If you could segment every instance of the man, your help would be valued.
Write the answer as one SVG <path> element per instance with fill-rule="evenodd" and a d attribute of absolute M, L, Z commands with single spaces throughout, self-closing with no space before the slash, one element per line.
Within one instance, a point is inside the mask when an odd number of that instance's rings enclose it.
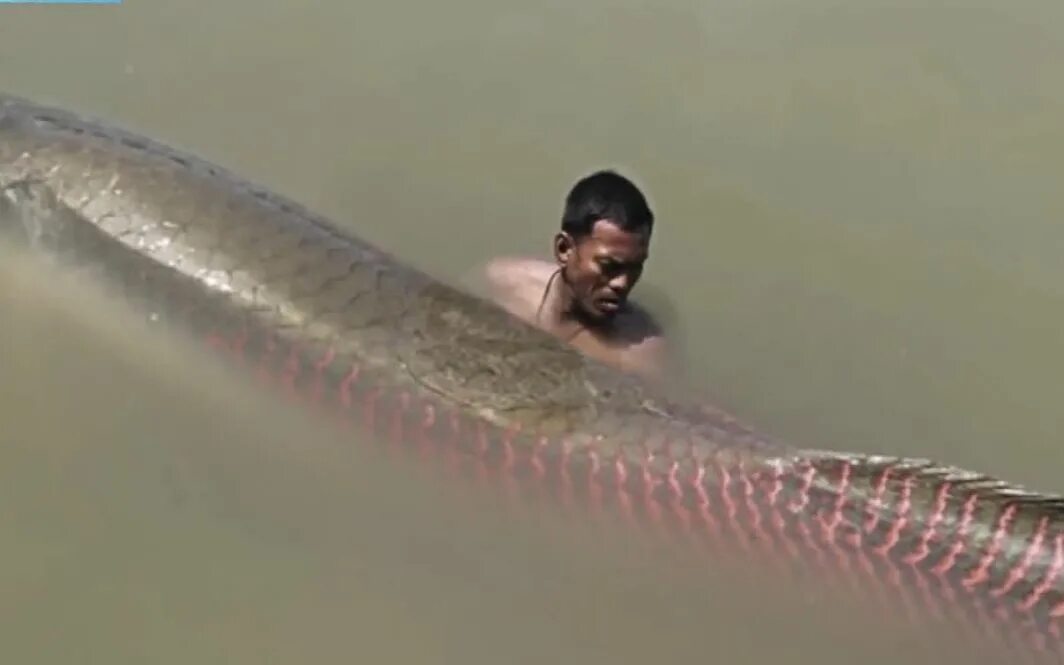
<path fill-rule="evenodd" d="M 628 296 L 639 279 L 648 256 L 654 217 L 642 193 L 631 181 L 613 171 L 599 171 L 578 181 L 566 197 L 560 230 L 553 239 L 554 262 L 520 258 L 497 258 L 487 265 L 486 276 L 491 297 L 511 313 L 551 333 L 590 356 L 646 377 L 659 379 L 663 366 L 665 349 L 660 329 L 647 312 L 628 301 Z"/>

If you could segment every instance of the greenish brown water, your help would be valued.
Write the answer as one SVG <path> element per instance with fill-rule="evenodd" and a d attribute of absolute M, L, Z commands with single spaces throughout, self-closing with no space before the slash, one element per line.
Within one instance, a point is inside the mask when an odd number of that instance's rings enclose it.
<path fill-rule="evenodd" d="M 642 293 L 668 316 L 691 381 L 711 391 L 723 406 L 799 445 L 933 457 L 1050 491 L 1061 491 L 1061 330 L 1064 326 L 1063 195 L 1058 183 L 1064 162 L 1064 6 L 1050 2 L 990 4 L 851 2 L 644 3 L 591 1 L 578 5 L 469 2 L 391 6 L 380 3 L 128 3 L 120 7 L 0 7 L 0 79 L 10 92 L 95 113 L 202 154 L 288 194 L 443 277 L 459 279 L 492 254 L 546 250 L 567 185 L 593 167 L 617 165 L 644 183 L 661 220 Z M 3 272 L 0 404 L 5 569 L 0 634 L 21 659 L 39 662 L 289 662 L 372 654 L 399 662 L 495 662 L 516 652 L 524 659 L 602 662 L 705 655 L 707 641 L 733 662 L 850 662 L 843 653 L 802 640 L 806 617 L 784 610 L 762 620 L 755 598 L 706 608 L 706 600 L 738 595 L 678 583 L 586 542 L 460 507 L 358 458 L 303 416 L 278 410 L 157 339 L 127 329 L 109 309 L 36 305 L 51 290 L 22 271 Z M 886 639 L 881 663 L 898 656 Z"/>

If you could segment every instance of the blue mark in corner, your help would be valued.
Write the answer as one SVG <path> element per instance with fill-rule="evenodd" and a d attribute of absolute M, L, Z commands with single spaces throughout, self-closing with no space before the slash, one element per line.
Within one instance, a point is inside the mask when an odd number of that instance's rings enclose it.
<path fill-rule="evenodd" d="M 123 0 L 0 0 L 0 5 L 6 4 L 19 5 L 115 5 L 122 4 Z"/>

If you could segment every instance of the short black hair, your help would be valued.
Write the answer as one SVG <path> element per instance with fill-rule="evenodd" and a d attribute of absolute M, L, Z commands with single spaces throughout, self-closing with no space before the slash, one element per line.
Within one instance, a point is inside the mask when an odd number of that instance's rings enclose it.
<path fill-rule="evenodd" d="M 654 216 L 644 196 L 637 186 L 628 179 L 612 170 L 601 170 L 583 178 L 576 183 L 566 197 L 561 226 L 562 230 L 577 238 L 590 235 L 596 222 L 608 219 L 626 231 L 646 230 L 649 234 L 653 228 Z"/>

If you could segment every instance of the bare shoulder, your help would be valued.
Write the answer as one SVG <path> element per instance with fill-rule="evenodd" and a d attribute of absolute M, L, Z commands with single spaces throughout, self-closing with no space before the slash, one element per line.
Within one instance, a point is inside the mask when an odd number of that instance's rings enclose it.
<path fill-rule="evenodd" d="M 485 276 L 490 283 L 497 287 L 506 288 L 516 288 L 532 286 L 544 286 L 552 273 L 557 268 L 552 264 L 543 260 L 521 257 L 497 257 L 487 262 L 484 269 Z"/>
<path fill-rule="evenodd" d="M 487 262 L 484 267 L 483 276 L 494 299 L 514 314 L 526 318 L 533 313 L 551 275 L 557 269 L 554 264 L 542 260 L 520 257 L 497 257 Z"/>

